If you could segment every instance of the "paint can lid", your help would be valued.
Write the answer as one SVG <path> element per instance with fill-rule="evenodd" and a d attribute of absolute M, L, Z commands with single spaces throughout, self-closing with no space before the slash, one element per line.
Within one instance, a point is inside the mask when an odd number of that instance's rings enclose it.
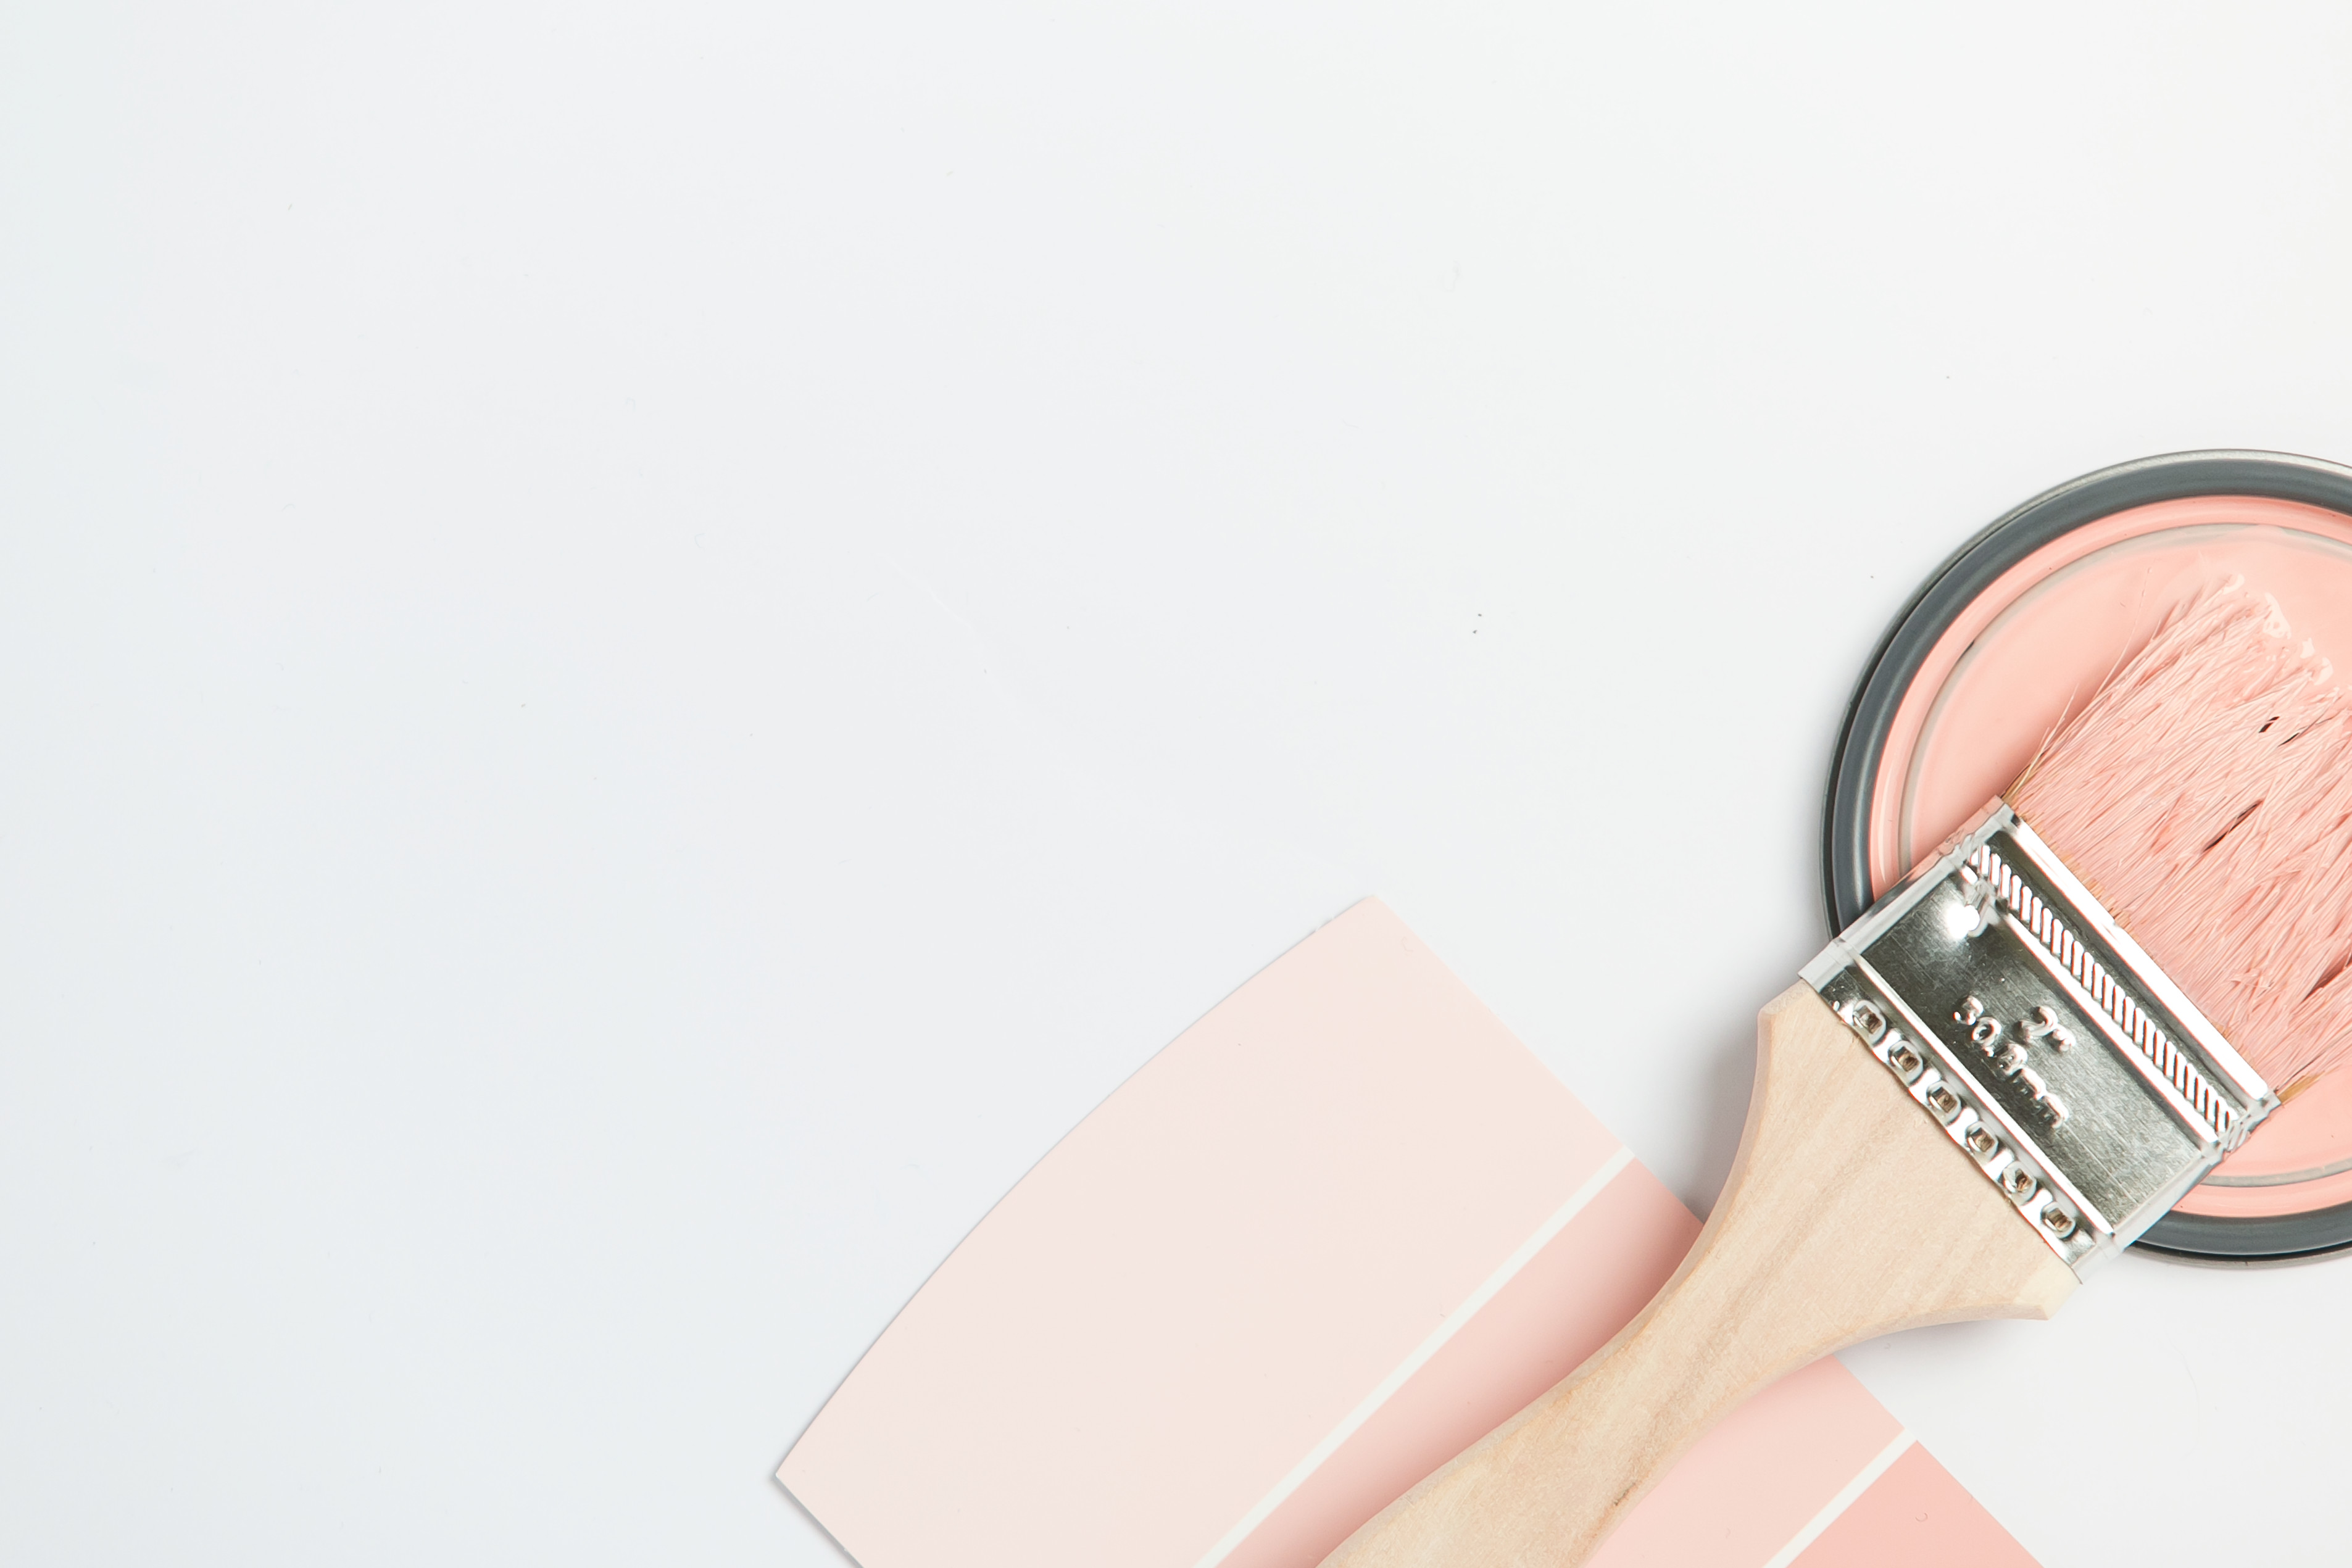
<path fill-rule="evenodd" d="M 2180 601 L 2207 582 L 2235 571 L 2278 597 L 2294 624 L 2352 672 L 2352 467 L 2265 451 L 2177 453 L 2127 463 L 2074 479 L 2024 503 L 1971 538 L 1928 578 L 1894 620 L 1859 680 L 1833 753 L 1824 821 L 1823 887 L 1832 929 L 1844 929 L 1921 855 L 2011 781 L 2059 720 Z M 2273 1115 L 2238 1153 L 2137 1243 L 2150 1251 L 2215 1263 L 2284 1262 L 2352 1248 L 2352 1071 L 2332 1076 Z"/>

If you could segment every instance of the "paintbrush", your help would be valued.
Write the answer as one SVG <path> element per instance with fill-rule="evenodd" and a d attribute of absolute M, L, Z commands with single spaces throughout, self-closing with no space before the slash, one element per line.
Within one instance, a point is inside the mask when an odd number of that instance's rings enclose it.
<path fill-rule="evenodd" d="M 1584 1562 L 1690 1444 L 1752 1393 L 1824 1354 L 1898 1329 L 1980 1317 L 2043 1317 L 2189 1192 L 2271 1112 L 2352 1051 L 2352 706 L 2272 600 L 2233 579 L 2182 605 L 2053 737 L 2016 783 L 1835 939 L 1760 1016 L 1757 1081 L 1738 1154 L 1718 1204 L 1687 1259 L 1643 1312 L 1580 1369 L 1378 1515 L 1325 1561 L 1325 1568 L 1569 1568 Z"/>

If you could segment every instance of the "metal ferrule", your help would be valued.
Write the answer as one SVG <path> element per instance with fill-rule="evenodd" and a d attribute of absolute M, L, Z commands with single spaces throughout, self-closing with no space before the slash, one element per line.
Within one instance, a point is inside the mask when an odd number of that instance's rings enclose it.
<path fill-rule="evenodd" d="M 1807 964 L 1801 974 L 2058 1256 L 2080 1273 L 2130 1244 L 2242 1142 L 2280 1100 L 2023 821 L 1998 800 Z"/>

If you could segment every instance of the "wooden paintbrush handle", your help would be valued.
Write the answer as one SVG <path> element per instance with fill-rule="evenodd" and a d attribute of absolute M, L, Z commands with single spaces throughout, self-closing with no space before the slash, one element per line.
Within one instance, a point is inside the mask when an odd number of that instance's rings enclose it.
<path fill-rule="evenodd" d="M 1737 1405 L 1780 1376 L 1842 1347 L 1893 1330 L 1970 1318 L 2048 1316 L 2071 1294 L 2076 1277 L 1809 987 L 1796 984 L 1762 1010 L 1757 1082 L 1740 1149 L 1719 1204 L 1683 1266 L 1639 1316 L 1580 1369 L 1377 1516 L 1325 1561 L 1324 1568 L 1570 1568 L 1583 1563 L 1688 1447 Z"/>

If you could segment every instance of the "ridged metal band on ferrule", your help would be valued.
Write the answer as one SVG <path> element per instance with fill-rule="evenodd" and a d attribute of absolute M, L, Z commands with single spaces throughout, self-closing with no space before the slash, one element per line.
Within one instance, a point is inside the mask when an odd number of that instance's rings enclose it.
<path fill-rule="evenodd" d="M 2172 1207 L 2278 1103 L 2277 1098 L 2043 841 L 2005 803 L 1998 801 L 1829 945 L 1802 975 L 2060 1257 L 2079 1271 L 2120 1250 Z"/>
<path fill-rule="evenodd" d="M 2082 986 L 2107 1019 L 2179 1092 L 2218 1134 L 2225 1150 L 2234 1150 L 2243 1140 L 2248 1124 L 2108 972 L 2104 965 L 2074 936 L 2063 919 L 1988 844 L 1979 844 L 1964 863 L 1990 882 L 1998 896 Z"/>

